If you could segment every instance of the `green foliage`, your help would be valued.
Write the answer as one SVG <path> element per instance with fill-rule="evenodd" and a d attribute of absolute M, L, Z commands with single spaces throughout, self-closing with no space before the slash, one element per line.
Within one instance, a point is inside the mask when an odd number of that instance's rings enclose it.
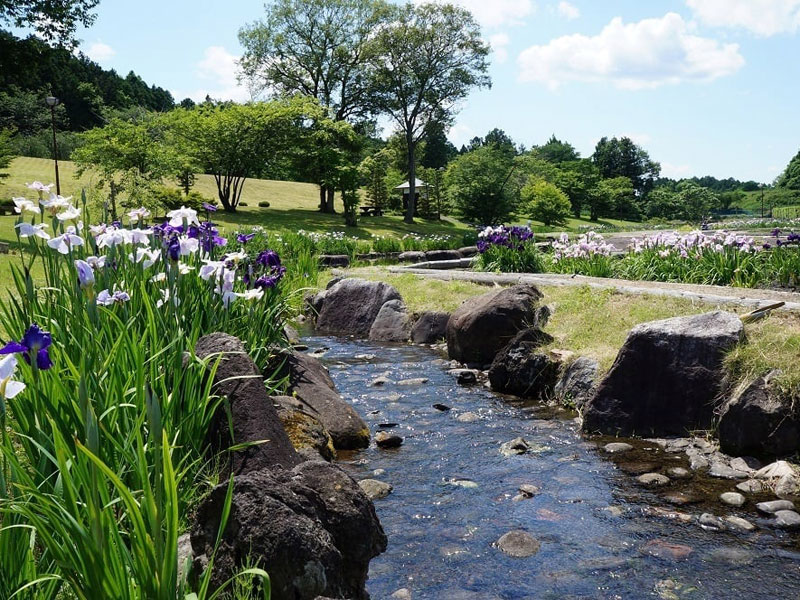
<path fill-rule="evenodd" d="M 633 186 L 629 178 L 622 176 L 602 180 L 597 184 L 601 194 L 608 198 L 608 204 L 614 207 L 614 214 L 619 218 L 627 220 L 641 220 L 641 214 Z"/>
<path fill-rule="evenodd" d="M 572 145 L 567 142 L 563 142 L 555 137 L 555 135 L 551 135 L 551 138 L 543 145 L 536 148 L 536 152 L 539 157 L 551 163 L 558 164 L 577 161 L 580 159 L 580 155 Z"/>
<path fill-rule="evenodd" d="M 648 217 L 652 218 L 671 219 L 679 217 L 682 213 L 680 201 L 677 193 L 666 187 L 658 187 L 649 194 L 645 210 Z"/>
<path fill-rule="evenodd" d="M 592 196 L 592 191 L 600 180 L 600 175 L 598 170 L 588 158 L 574 161 L 561 163 L 558 170 L 554 174 L 551 181 L 557 185 L 569 198 L 573 215 L 578 219 L 584 207 L 591 209 L 593 202 L 597 201 Z"/>
<path fill-rule="evenodd" d="M 360 202 L 360 175 L 358 167 L 351 165 L 346 165 L 338 168 L 338 189 L 340 190 L 344 209 L 344 216 L 346 225 L 354 227 L 357 226 L 357 209 Z"/>
<path fill-rule="evenodd" d="M 782 219 L 791 219 L 800 218 L 800 206 L 784 206 L 782 207 L 777 207 L 772 210 L 772 214 L 773 218 Z"/>
<path fill-rule="evenodd" d="M 50 0 L 3 0 L 0 4 L 0 21 L 18 27 L 33 27 L 41 38 L 49 43 L 57 43 L 70 47 L 75 44 L 74 36 L 78 26 L 89 27 L 94 22 L 96 15 L 92 12 L 100 0 L 61 0 L 57 2 Z"/>
<path fill-rule="evenodd" d="M 509 248 L 504 246 L 492 245 L 486 251 L 479 254 L 476 266 L 477 270 L 510 273 L 540 273 L 546 270 L 544 254 L 539 250 L 532 240 L 521 244 L 519 248 Z"/>
<path fill-rule="evenodd" d="M 389 204 L 389 200 L 390 190 L 387 179 L 390 159 L 389 152 L 384 149 L 364 159 L 360 166 L 360 170 L 362 178 L 365 183 L 365 192 L 367 201 L 370 205 L 382 210 L 387 208 Z"/>
<path fill-rule="evenodd" d="M 697 223 L 706 218 L 710 213 L 711 208 L 715 206 L 717 202 L 716 197 L 711 190 L 699 186 L 690 182 L 684 182 L 679 186 L 678 201 L 682 209 L 682 217 L 690 221 Z"/>
<path fill-rule="evenodd" d="M 386 253 L 403 252 L 403 243 L 396 238 L 390 237 L 378 236 L 373 239 L 372 247 L 375 252 L 382 253 Z"/>
<path fill-rule="evenodd" d="M 627 177 L 631 182 L 637 196 L 644 197 L 649 193 L 660 173 L 660 164 L 651 160 L 647 152 L 627 137 L 609 139 L 604 136 L 596 145 L 592 160 L 604 178 Z"/>
<path fill-rule="evenodd" d="M 153 186 L 150 190 L 150 195 L 156 207 L 171 210 L 179 209 L 183 206 L 190 208 L 199 212 L 205 212 L 204 204 L 217 205 L 216 199 L 208 198 L 196 191 L 192 191 L 187 195 L 183 195 L 179 189 L 173 188 L 166 186 Z"/>
<path fill-rule="evenodd" d="M 533 177 L 521 190 L 521 199 L 531 218 L 542 222 L 547 226 L 556 225 L 560 226 L 565 224 L 570 215 L 571 205 L 566 194 L 553 184 Z"/>
<path fill-rule="evenodd" d="M 777 181 L 777 187 L 791 190 L 800 191 L 800 150 L 790 161 L 786 168 Z"/>
<path fill-rule="evenodd" d="M 502 222 L 508 218 L 517 202 L 517 190 L 508 183 L 514 167 L 510 158 L 502 150 L 489 146 L 484 146 L 459 157 L 451 163 L 445 174 L 445 185 L 448 197 L 455 208 L 466 221 L 483 225 L 494 225 Z"/>
<path fill-rule="evenodd" d="M 8 130 L 0 130 L 0 179 L 6 178 L 9 174 L 5 171 L 10 166 L 11 160 L 15 157 L 11 142 L 11 132 Z"/>
<path fill-rule="evenodd" d="M 427 188 L 420 198 L 419 214 L 422 216 L 429 219 L 439 219 L 441 216 L 449 213 L 449 207 L 444 188 L 444 169 L 424 168 L 420 168 L 420 177 L 427 183 Z"/>

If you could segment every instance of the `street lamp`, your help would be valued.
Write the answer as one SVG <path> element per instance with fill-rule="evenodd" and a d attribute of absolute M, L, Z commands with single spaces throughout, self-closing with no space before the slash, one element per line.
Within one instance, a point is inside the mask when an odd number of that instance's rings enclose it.
<path fill-rule="evenodd" d="M 45 100 L 51 112 L 51 118 L 53 137 L 53 155 L 55 167 L 55 175 L 57 195 L 60 195 L 60 185 L 57 154 L 58 156 L 57 147 L 55 113 L 55 108 L 59 103 L 59 99 L 53 96 L 48 96 Z"/>

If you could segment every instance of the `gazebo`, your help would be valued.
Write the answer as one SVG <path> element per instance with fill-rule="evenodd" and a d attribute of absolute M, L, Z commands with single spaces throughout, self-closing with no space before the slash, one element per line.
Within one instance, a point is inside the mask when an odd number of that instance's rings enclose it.
<path fill-rule="evenodd" d="M 428 184 L 421 180 L 415 178 L 415 210 L 419 205 L 420 193 L 424 191 L 427 196 L 428 188 Z M 406 210 L 408 206 L 408 199 L 410 191 L 410 182 L 407 181 L 393 188 L 402 192 L 403 196 L 403 210 Z"/>

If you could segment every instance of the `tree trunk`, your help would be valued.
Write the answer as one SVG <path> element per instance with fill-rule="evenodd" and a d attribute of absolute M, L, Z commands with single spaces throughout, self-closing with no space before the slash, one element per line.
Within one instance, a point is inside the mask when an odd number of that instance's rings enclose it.
<path fill-rule="evenodd" d="M 333 186 L 328 186 L 327 193 L 326 212 L 330 214 L 335 214 L 336 212 L 334 203 L 335 199 L 335 190 Z"/>
<path fill-rule="evenodd" d="M 326 202 L 326 191 L 324 186 L 320 184 L 319 189 L 319 211 L 325 214 L 327 205 Z"/>
<path fill-rule="evenodd" d="M 407 223 L 414 223 L 414 217 L 416 205 L 416 193 L 415 182 L 416 176 L 415 153 L 415 143 L 411 135 L 407 135 L 408 160 L 409 186 L 409 194 L 406 213 L 404 220 Z"/>

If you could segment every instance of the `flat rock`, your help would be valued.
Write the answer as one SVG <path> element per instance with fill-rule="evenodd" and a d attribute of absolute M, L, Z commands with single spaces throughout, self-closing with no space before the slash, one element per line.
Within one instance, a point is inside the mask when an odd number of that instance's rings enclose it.
<path fill-rule="evenodd" d="M 522 437 L 518 437 L 500 445 L 500 453 L 507 457 L 510 456 L 524 454 L 528 453 L 532 448 L 529 442 Z"/>
<path fill-rule="evenodd" d="M 795 507 L 793 502 L 786 500 L 772 500 L 774 501 L 769 501 L 757 503 L 756 506 L 757 510 L 766 514 L 774 514 L 779 511 L 793 511 Z"/>
<path fill-rule="evenodd" d="M 784 529 L 796 529 L 800 528 L 800 514 L 792 510 L 779 510 L 774 513 L 776 518 L 775 522 L 775 526 Z"/>
<path fill-rule="evenodd" d="M 735 486 L 740 492 L 749 493 L 759 493 L 763 491 L 763 484 L 758 480 L 754 479 L 750 479 L 739 483 Z"/>
<path fill-rule="evenodd" d="M 670 477 L 678 479 L 684 479 L 688 478 L 692 475 L 690 471 L 682 467 L 673 467 L 668 469 L 667 473 Z"/>
<path fill-rule="evenodd" d="M 670 479 L 666 476 L 662 474 L 656 473 L 645 473 L 636 478 L 638 482 L 649 487 L 658 487 L 666 485 L 670 483 Z"/>
<path fill-rule="evenodd" d="M 724 530 L 726 528 L 724 520 L 717 516 L 709 513 L 702 513 L 698 520 L 700 526 L 707 530 L 720 531 Z"/>
<path fill-rule="evenodd" d="M 374 437 L 376 445 L 380 448 L 386 449 L 399 447 L 403 444 L 403 439 L 400 435 L 391 434 L 385 431 L 379 431 Z"/>
<path fill-rule="evenodd" d="M 712 462 L 708 472 L 708 475 L 712 477 L 727 479 L 744 479 L 748 477 L 748 473 L 740 470 L 734 469 L 727 465 L 721 462 Z"/>
<path fill-rule="evenodd" d="M 756 527 L 749 521 L 741 517 L 730 515 L 725 517 L 725 521 L 734 527 L 746 531 L 753 531 Z"/>
<path fill-rule="evenodd" d="M 432 405 L 433 408 L 439 411 L 445 412 L 451 410 L 451 407 L 440 403 L 437 403 Z"/>
<path fill-rule="evenodd" d="M 415 386 L 422 385 L 428 382 L 428 378 L 408 378 L 410 379 L 405 379 L 397 381 L 397 385 L 402 386 Z"/>
<path fill-rule="evenodd" d="M 364 479 L 357 482 L 360 488 L 361 488 L 370 500 L 375 500 L 387 497 L 394 488 L 389 484 L 375 479 Z"/>
<path fill-rule="evenodd" d="M 701 503 L 701 498 L 689 492 L 675 490 L 666 492 L 662 496 L 663 499 L 671 504 L 682 506 L 693 504 Z"/>
<path fill-rule="evenodd" d="M 643 553 L 658 558 L 668 560 L 682 560 L 687 558 L 693 552 L 692 548 L 686 545 L 674 543 L 661 539 L 655 539 L 649 541 L 643 545 L 639 550 Z"/>
<path fill-rule="evenodd" d="M 725 492 L 720 495 L 720 501 L 725 504 L 731 506 L 737 507 L 741 507 L 745 502 L 745 497 L 741 494 L 737 492 Z"/>
<path fill-rule="evenodd" d="M 390 599 L 397 600 L 412 600 L 412 595 L 410 591 L 406 588 L 400 588 L 394 592 L 390 595 Z"/>
<path fill-rule="evenodd" d="M 800 498 L 800 476 L 793 473 L 787 473 L 778 479 L 775 485 L 775 495 L 782 499 Z"/>
<path fill-rule="evenodd" d="M 754 476 L 757 479 L 778 479 L 788 474 L 794 474 L 795 470 L 789 462 L 782 460 L 780 460 L 767 465 L 756 472 Z"/>
<path fill-rule="evenodd" d="M 755 472 L 763 467 L 762 463 L 756 458 L 747 456 L 740 456 L 732 459 L 730 463 L 731 468 L 749 473 Z"/>
<path fill-rule="evenodd" d="M 459 421 L 465 423 L 471 423 L 479 420 L 480 416 L 473 412 L 468 411 L 458 415 L 456 418 Z"/>
<path fill-rule="evenodd" d="M 613 454 L 616 453 L 621 453 L 629 451 L 633 449 L 633 446 L 627 443 L 621 442 L 613 442 L 605 445 L 603 448 L 605 452 Z"/>
<path fill-rule="evenodd" d="M 506 533 L 497 540 L 496 544 L 498 548 L 508 555 L 517 558 L 525 558 L 535 555 L 539 550 L 541 546 L 540 542 L 528 533 L 520 530 L 516 530 Z"/>

